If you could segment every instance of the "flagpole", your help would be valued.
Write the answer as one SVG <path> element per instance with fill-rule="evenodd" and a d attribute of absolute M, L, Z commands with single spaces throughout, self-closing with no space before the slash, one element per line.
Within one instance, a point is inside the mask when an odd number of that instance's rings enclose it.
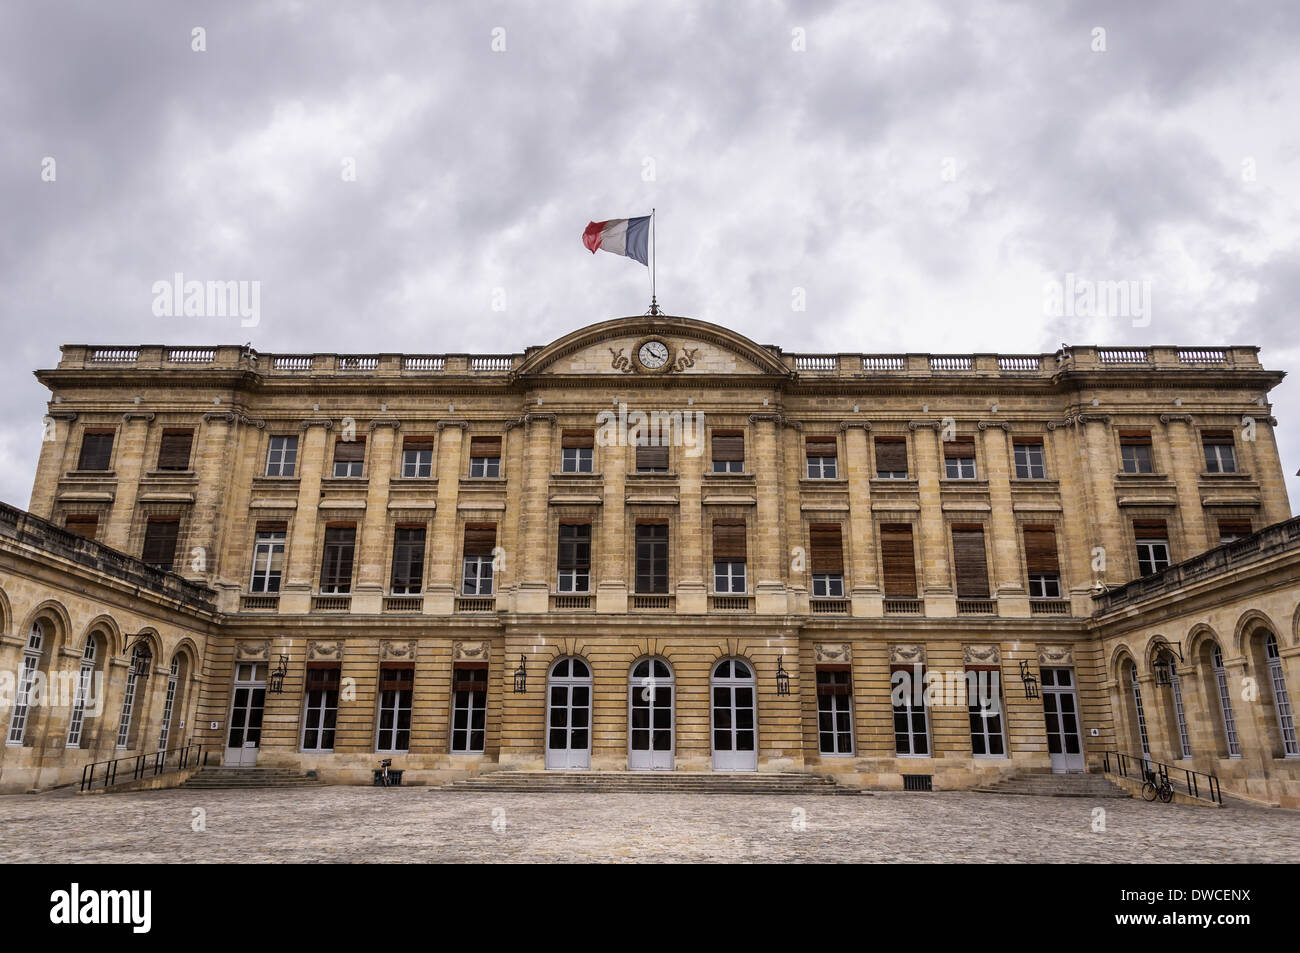
<path fill-rule="evenodd" d="M 657 255 L 655 226 L 656 222 L 655 209 L 656 208 L 652 207 L 651 224 L 652 237 L 651 244 L 651 263 L 652 295 L 651 314 L 657 314 L 658 310 L 656 294 L 656 277 Z"/>

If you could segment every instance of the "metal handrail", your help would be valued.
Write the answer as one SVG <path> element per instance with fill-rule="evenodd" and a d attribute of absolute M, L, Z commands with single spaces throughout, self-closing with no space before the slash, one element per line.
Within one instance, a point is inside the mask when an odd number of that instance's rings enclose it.
<path fill-rule="evenodd" d="M 1115 751 L 1105 751 L 1103 766 L 1104 772 L 1144 781 L 1153 780 L 1157 771 L 1160 779 L 1171 784 L 1170 774 L 1184 774 L 1184 792 L 1194 798 L 1207 800 L 1223 805 L 1221 786 L 1217 775 L 1166 764 L 1145 756 L 1138 757 Z M 1202 784 L 1199 779 L 1205 779 L 1206 794 L 1201 793 Z"/>
<path fill-rule="evenodd" d="M 159 750 L 150 754 L 131 755 L 109 760 L 89 763 L 83 767 L 80 791 L 87 791 L 95 786 L 98 767 L 104 767 L 101 787 L 106 788 L 116 783 L 142 779 L 150 775 L 157 776 L 169 770 L 168 759 L 173 753 L 177 754 L 173 769 L 180 770 L 191 765 L 200 766 L 203 746 L 193 741 L 179 747 Z M 128 770 L 124 769 L 120 771 L 118 765 L 129 761 L 133 766 Z"/>

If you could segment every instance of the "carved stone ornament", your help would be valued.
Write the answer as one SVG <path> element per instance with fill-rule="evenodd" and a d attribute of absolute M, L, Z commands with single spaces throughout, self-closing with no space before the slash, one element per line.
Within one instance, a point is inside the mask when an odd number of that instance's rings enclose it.
<path fill-rule="evenodd" d="M 489 643 L 485 641 L 459 641 L 454 642 L 454 659 L 467 661 L 487 660 Z"/>
<path fill-rule="evenodd" d="M 256 661 L 264 661 L 269 659 L 269 640 L 255 641 L 240 640 L 235 645 L 235 658 L 239 661 L 249 660 Z"/>
<path fill-rule="evenodd" d="M 324 660 L 333 661 L 341 661 L 342 653 L 342 643 L 338 641 L 327 642 L 323 641 L 308 641 L 307 660 L 312 661 Z"/>
<path fill-rule="evenodd" d="M 851 663 L 851 645 L 847 643 L 817 643 L 815 647 L 815 661 L 821 663 Z"/>
<path fill-rule="evenodd" d="M 1069 666 L 1074 664 L 1072 647 L 1067 645 L 1045 645 L 1039 647 L 1039 659 L 1040 665 L 1057 666 Z"/>
<path fill-rule="evenodd" d="M 969 644 L 963 646 L 963 660 L 966 665 L 1000 665 L 1000 651 L 997 645 L 990 644 Z"/>
<path fill-rule="evenodd" d="M 925 646 L 917 644 L 909 645 L 890 645 L 890 664 L 925 664 Z"/>
<path fill-rule="evenodd" d="M 384 661 L 414 661 L 416 648 L 414 640 L 404 641 L 386 641 L 380 642 L 380 658 Z"/>

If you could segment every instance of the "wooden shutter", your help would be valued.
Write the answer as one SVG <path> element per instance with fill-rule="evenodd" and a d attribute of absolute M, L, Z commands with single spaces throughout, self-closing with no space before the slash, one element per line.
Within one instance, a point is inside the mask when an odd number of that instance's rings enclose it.
<path fill-rule="evenodd" d="M 114 431 L 108 430 L 88 430 L 84 432 L 78 464 L 78 470 L 107 470 L 109 467 L 114 436 Z"/>
<path fill-rule="evenodd" d="M 964 437 L 944 442 L 944 458 L 975 458 L 974 438 L 970 437 Z"/>
<path fill-rule="evenodd" d="M 1232 432 L 1228 430 L 1208 430 L 1202 432 L 1202 441 L 1204 445 L 1225 445 L 1230 446 L 1234 445 L 1234 437 Z"/>
<path fill-rule="evenodd" d="M 414 662 L 401 662 L 387 661 L 382 664 L 379 681 L 379 691 L 408 691 L 413 689 L 414 667 Z"/>
<path fill-rule="evenodd" d="M 589 430 L 564 430 L 562 434 L 562 448 L 568 449 L 575 448 L 594 448 L 594 432 Z"/>
<path fill-rule="evenodd" d="M 351 441 L 337 440 L 335 446 L 334 461 L 347 463 L 364 461 L 365 442 L 363 437 Z"/>
<path fill-rule="evenodd" d="M 464 546 L 464 556 L 491 556 L 496 544 L 496 523 L 467 523 L 465 527 Z"/>
<path fill-rule="evenodd" d="M 1250 535 L 1254 532 L 1251 521 L 1247 519 L 1219 519 L 1218 526 L 1220 537 L 1227 535 L 1241 536 Z"/>
<path fill-rule="evenodd" d="M 1136 539 L 1168 539 L 1166 525 L 1164 520 L 1136 519 L 1132 522 Z"/>
<path fill-rule="evenodd" d="M 1119 432 L 1120 444 L 1126 445 L 1150 446 L 1152 441 L 1150 431 L 1144 430 L 1139 430 L 1121 429 Z"/>
<path fill-rule="evenodd" d="M 744 461 L 744 436 L 743 431 L 713 431 L 712 436 L 712 460 L 717 461 Z"/>
<path fill-rule="evenodd" d="M 881 545 L 884 574 L 884 593 L 886 597 L 915 598 L 917 593 L 912 524 L 881 524 Z"/>
<path fill-rule="evenodd" d="M 907 447 L 905 438 L 876 438 L 875 442 L 876 460 L 876 472 L 908 472 Z"/>
<path fill-rule="evenodd" d="M 806 438 L 806 457 L 837 457 L 837 442 L 835 437 L 823 435 L 817 436 L 811 435 Z"/>
<path fill-rule="evenodd" d="M 188 470 L 192 446 L 193 430 L 169 430 L 162 433 L 158 463 L 158 470 Z"/>
<path fill-rule="evenodd" d="M 501 454 L 501 436 L 473 436 L 470 442 L 471 458 L 499 458 Z"/>
<path fill-rule="evenodd" d="M 147 521 L 142 556 L 143 562 L 168 570 L 172 570 L 179 529 L 179 520 L 175 518 L 165 519 L 152 518 Z"/>
<path fill-rule="evenodd" d="M 488 663 L 459 662 L 454 666 L 453 675 L 453 692 L 486 692 L 488 680 Z"/>
<path fill-rule="evenodd" d="M 746 559 L 746 523 L 742 520 L 728 520 L 714 519 L 713 524 L 713 556 L 715 560 L 737 561 Z"/>
<path fill-rule="evenodd" d="M 952 529 L 953 547 L 958 598 L 983 599 L 990 598 L 983 527 L 971 524 L 955 524 Z"/>
<path fill-rule="evenodd" d="M 852 695 L 851 674 L 851 666 L 826 664 L 816 666 L 816 695 Z"/>
<path fill-rule="evenodd" d="M 338 662 L 324 661 L 308 661 L 306 665 L 306 691 L 335 691 L 339 689 L 341 680 L 341 668 Z"/>
<path fill-rule="evenodd" d="M 661 469 L 667 469 L 669 462 L 668 446 L 636 446 L 636 466 L 637 470 Z"/>
<path fill-rule="evenodd" d="M 433 438 L 430 436 L 408 436 L 403 438 L 403 450 L 422 450 L 427 449 L 431 450 L 433 445 Z"/>
<path fill-rule="evenodd" d="M 65 527 L 68 531 L 92 540 L 96 538 L 97 533 L 98 517 L 94 515 L 69 515 L 65 521 Z"/>
<path fill-rule="evenodd" d="M 840 524 L 811 524 L 810 529 L 810 556 L 812 572 L 818 574 L 834 574 L 843 572 L 843 552 Z"/>
<path fill-rule="evenodd" d="M 274 532 L 287 533 L 287 521 L 261 520 L 256 523 L 255 530 L 256 533 L 269 533 Z"/>
<path fill-rule="evenodd" d="M 1028 574 L 1059 574 L 1059 565 L 1054 526 L 1024 525 L 1023 530 L 1027 570 Z"/>

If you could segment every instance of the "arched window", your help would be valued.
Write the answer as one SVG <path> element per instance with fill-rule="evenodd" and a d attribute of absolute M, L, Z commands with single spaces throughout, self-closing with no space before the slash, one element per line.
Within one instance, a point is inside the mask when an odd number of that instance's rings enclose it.
<path fill-rule="evenodd" d="M 1275 708 L 1282 740 L 1285 757 L 1300 757 L 1300 742 L 1298 742 L 1293 710 L 1285 681 L 1279 649 L 1275 635 L 1269 631 L 1265 641 L 1265 652 Z"/>
<path fill-rule="evenodd" d="M 132 654 L 132 661 L 128 672 L 120 720 L 116 740 L 116 748 L 125 749 L 131 747 L 133 718 L 136 705 L 136 696 L 140 688 L 140 682 L 146 679 L 152 657 L 151 649 L 142 641 L 135 645 Z"/>
<path fill-rule="evenodd" d="M 9 730 L 6 741 L 7 745 L 23 745 L 30 712 L 32 688 L 37 678 L 44 650 L 46 635 L 43 623 L 38 620 L 33 623 L 23 654 L 18 676 Z"/>
<path fill-rule="evenodd" d="M 1169 664 L 1171 696 L 1173 704 L 1181 759 L 1190 759 L 1192 756 L 1189 733 L 1186 718 L 1180 678 L 1174 660 L 1170 659 Z"/>
<path fill-rule="evenodd" d="M 86 704 L 92 690 L 98 652 L 97 636 L 93 633 L 86 637 L 81 660 L 66 744 L 67 748 L 81 748 L 85 723 L 85 714 Z"/>
<path fill-rule="evenodd" d="M 713 765 L 715 770 L 743 771 L 757 771 L 756 717 L 755 704 L 755 679 L 753 671 L 745 661 L 738 659 L 724 659 L 715 666 L 711 677 Z"/>
<path fill-rule="evenodd" d="M 1129 662 L 1129 675 L 1131 683 L 1135 710 L 1136 721 L 1142 753 L 1145 758 L 1150 758 L 1151 754 L 1140 686 L 1138 680 L 1137 665 L 1133 662 Z"/>
<path fill-rule="evenodd" d="M 1228 680 L 1220 648 L 1217 644 L 1213 644 L 1211 657 L 1217 692 L 1217 696 L 1219 700 L 1227 750 L 1230 758 L 1241 758 L 1241 751 L 1232 704 Z"/>
<path fill-rule="evenodd" d="M 173 659 L 170 667 L 158 742 L 158 750 L 166 752 L 171 730 L 171 725 L 178 689 L 180 661 L 180 656 L 176 655 Z"/>
<path fill-rule="evenodd" d="M 649 769 L 672 770 L 674 766 L 675 727 L 674 722 L 675 682 L 673 672 L 666 660 L 657 657 L 643 659 L 634 664 L 629 679 L 629 768 L 633 770 Z"/>
<path fill-rule="evenodd" d="M 591 670 L 583 659 L 566 657 L 555 662 L 548 675 L 548 693 L 546 767 L 552 769 L 584 769 L 590 767 L 591 733 L 591 704 L 592 682 Z"/>

